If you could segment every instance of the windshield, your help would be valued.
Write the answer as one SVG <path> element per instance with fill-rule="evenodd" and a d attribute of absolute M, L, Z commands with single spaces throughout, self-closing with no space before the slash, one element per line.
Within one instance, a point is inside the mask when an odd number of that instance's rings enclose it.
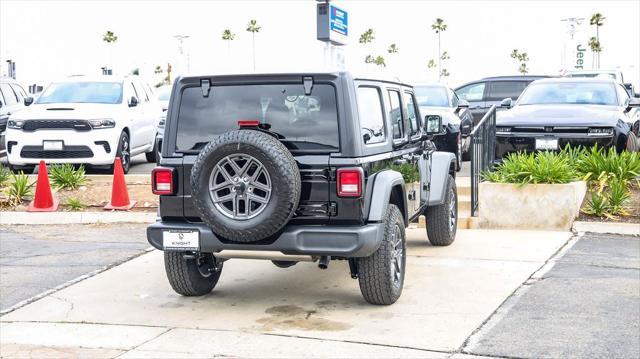
<path fill-rule="evenodd" d="M 446 89 L 441 87 L 414 87 L 414 89 L 417 100 L 419 106 L 436 107 L 449 107 L 449 102 Z"/>
<path fill-rule="evenodd" d="M 248 85 L 216 86 L 212 87 L 208 97 L 204 97 L 200 87 L 190 87 L 183 90 L 178 117 L 177 151 L 198 151 L 215 136 L 239 128 L 238 120 L 258 120 L 262 127 L 277 135 L 290 150 L 334 151 L 338 149 L 338 130 L 336 96 L 334 86 L 323 84 L 314 84 L 311 95 L 305 95 L 303 84 L 287 85 L 267 84 L 263 85 Z"/>
<path fill-rule="evenodd" d="M 66 82 L 62 83 L 53 83 L 41 94 L 36 103 L 40 104 L 59 103 L 89 103 L 112 104 L 117 104 L 122 102 L 122 84 L 115 82 Z"/>
<path fill-rule="evenodd" d="M 610 83 L 568 83 L 534 83 L 529 86 L 521 96 L 517 105 L 550 104 L 582 104 L 605 105 L 617 105 L 617 99 L 614 85 Z"/>

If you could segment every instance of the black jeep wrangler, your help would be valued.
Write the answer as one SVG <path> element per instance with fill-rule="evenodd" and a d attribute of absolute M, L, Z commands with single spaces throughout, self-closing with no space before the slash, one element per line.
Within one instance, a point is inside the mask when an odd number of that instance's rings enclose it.
<path fill-rule="evenodd" d="M 457 227 L 457 196 L 455 182 L 455 159 L 453 154 L 435 151 L 430 137 L 442 131 L 439 117 L 430 116 L 428 122 L 421 119 L 412 87 L 398 82 L 352 77 L 349 72 L 263 75 L 237 75 L 178 78 L 174 84 L 168 111 L 160 165 L 152 173 L 153 192 L 160 195 L 159 221 L 147 228 L 148 241 L 156 248 L 164 251 L 165 268 L 170 284 L 177 293 L 188 297 L 208 294 L 218 282 L 225 261 L 231 258 L 255 258 L 272 260 L 277 267 L 288 267 L 300 261 L 317 261 L 320 268 L 326 268 L 332 260 L 348 260 L 352 278 L 358 278 L 363 297 L 372 304 L 392 304 L 399 298 L 403 285 L 406 262 L 405 227 L 424 213 L 427 223 L 426 236 L 433 245 L 449 245 L 454 241 Z"/>

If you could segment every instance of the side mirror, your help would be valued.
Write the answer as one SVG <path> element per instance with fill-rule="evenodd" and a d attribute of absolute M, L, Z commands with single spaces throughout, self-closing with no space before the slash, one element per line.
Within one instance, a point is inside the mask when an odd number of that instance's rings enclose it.
<path fill-rule="evenodd" d="M 507 109 L 512 107 L 512 99 L 510 98 L 506 98 L 501 101 L 500 106 L 502 108 L 507 108 Z"/>
<path fill-rule="evenodd" d="M 363 133 L 363 140 L 365 144 L 367 143 L 369 143 L 367 142 L 371 140 L 371 135 L 369 133 L 365 133 L 364 135 Z"/>
<path fill-rule="evenodd" d="M 639 93 L 635 93 L 634 96 L 634 98 L 640 98 L 640 91 Z"/>
<path fill-rule="evenodd" d="M 470 106 L 468 101 L 461 99 L 460 99 L 458 103 L 458 108 L 469 108 Z"/>
<path fill-rule="evenodd" d="M 129 101 L 128 105 L 129 107 L 133 107 L 137 106 L 139 102 L 137 98 L 134 96 L 132 96 Z"/>
<path fill-rule="evenodd" d="M 633 85 L 630 83 L 624 83 L 624 87 L 628 90 L 632 90 L 633 89 Z"/>
<path fill-rule="evenodd" d="M 429 135 L 436 135 L 441 133 L 442 129 L 442 120 L 441 116 L 437 115 L 427 115 L 426 117 L 425 115 L 426 134 Z"/>
<path fill-rule="evenodd" d="M 29 106 L 34 102 L 34 98 L 30 96 L 29 97 L 25 97 L 24 100 L 24 104 L 25 106 Z"/>
<path fill-rule="evenodd" d="M 629 110 L 632 108 L 636 108 L 640 107 L 640 98 L 637 98 L 633 97 L 635 98 L 630 98 L 627 103 L 627 110 Z"/>

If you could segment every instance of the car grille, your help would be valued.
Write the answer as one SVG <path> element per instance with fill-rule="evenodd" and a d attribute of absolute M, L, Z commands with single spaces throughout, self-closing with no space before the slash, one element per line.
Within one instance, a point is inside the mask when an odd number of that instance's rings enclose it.
<path fill-rule="evenodd" d="M 584 134 L 588 133 L 588 127 L 580 127 L 558 126 L 519 126 L 517 127 L 513 127 L 511 130 L 512 133 L 565 133 L 580 134 Z"/>
<path fill-rule="evenodd" d="M 29 120 L 24 122 L 23 129 L 25 131 L 34 131 L 42 129 L 72 129 L 78 131 L 90 131 L 91 127 L 89 123 L 85 120 Z"/>
<path fill-rule="evenodd" d="M 78 158 L 92 158 L 94 155 L 92 151 L 89 147 L 85 146 L 65 146 L 64 150 L 56 151 L 45 151 L 42 146 L 26 146 L 22 148 L 20 155 L 24 158 L 51 159 Z"/>

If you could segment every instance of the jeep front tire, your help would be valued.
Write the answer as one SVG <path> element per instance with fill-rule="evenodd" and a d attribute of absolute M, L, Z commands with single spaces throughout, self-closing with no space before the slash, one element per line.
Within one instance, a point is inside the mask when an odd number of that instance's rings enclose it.
<path fill-rule="evenodd" d="M 402 292 L 406 263 L 405 227 L 403 217 L 397 206 L 389 203 L 384 218 L 383 240 L 378 250 L 368 257 L 358 258 L 358 275 L 360 290 L 365 300 L 371 304 L 386 305 L 393 304 L 400 296 Z"/>
<path fill-rule="evenodd" d="M 448 175 L 445 191 L 445 198 L 444 203 L 427 208 L 425 212 L 427 237 L 431 244 L 435 246 L 448 246 L 454 242 L 457 229 L 458 216 L 457 197 L 457 191 L 455 181 L 452 175 Z"/>

